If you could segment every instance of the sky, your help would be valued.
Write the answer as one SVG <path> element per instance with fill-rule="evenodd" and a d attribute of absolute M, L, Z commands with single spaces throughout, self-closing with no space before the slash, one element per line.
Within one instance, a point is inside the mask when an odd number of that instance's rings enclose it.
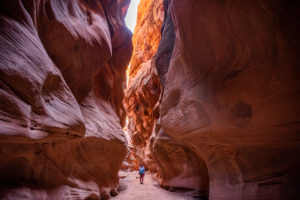
<path fill-rule="evenodd" d="M 141 0 L 131 0 L 131 2 L 128 9 L 127 13 L 125 17 L 125 21 L 126 25 L 131 31 L 132 33 L 134 32 L 134 28 L 136 24 L 137 12 L 138 5 L 140 1 Z"/>
<path fill-rule="evenodd" d="M 138 5 L 140 1 L 141 0 L 131 0 L 131 2 L 128 9 L 127 13 L 125 17 L 125 21 L 126 25 L 133 34 L 135 26 L 136 25 L 137 15 L 137 11 Z M 126 72 L 127 78 L 127 84 L 128 86 L 129 77 L 130 63 L 129 65 Z"/>
<path fill-rule="evenodd" d="M 126 25 L 133 34 L 135 26 L 136 25 L 137 13 L 137 11 L 138 5 L 140 1 L 141 0 L 131 0 L 131 2 L 128 9 L 127 13 L 125 17 L 125 21 Z M 127 85 L 128 87 L 129 75 L 130 65 L 129 65 L 126 71 L 127 79 Z M 127 133 L 127 130 L 125 130 L 125 127 L 127 127 L 128 122 L 128 118 L 126 116 L 126 125 L 124 128 L 124 132 Z M 125 134 L 127 139 L 128 142 L 129 140 L 129 144 L 131 144 L 131 140 L 129 136 L 128 138 L 128 134 Z"/>

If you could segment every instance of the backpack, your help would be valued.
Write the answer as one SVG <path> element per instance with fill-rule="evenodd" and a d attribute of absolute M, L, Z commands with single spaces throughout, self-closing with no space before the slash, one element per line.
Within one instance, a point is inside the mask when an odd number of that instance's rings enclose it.
<path fill-rule="evenodd" d="M 139 170 L 139 174 L 144 174 L 145 172 L 145 168 L 144 167 L 140 167 Z"/>

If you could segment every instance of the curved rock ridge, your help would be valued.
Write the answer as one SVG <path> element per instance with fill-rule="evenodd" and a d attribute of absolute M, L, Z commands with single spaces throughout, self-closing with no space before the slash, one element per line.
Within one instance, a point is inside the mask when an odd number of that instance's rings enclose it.
<path fill-rule="evenodd" d="M 96 1 L 84 0 L 32 0 L 30 1 L 1 1 L 0 6 L 0 95 L 1 104 L 0 113 L 0 163 L 1 199 L 101 199 L 105 199 L 117 194 L 118 184 L 118 172 L 126 153 L 126 141 L 122 128 L 125 123 L 125 111 L 122 102 L 126 80 L 126 68 L 129 62 L 132 51 L 131 32 L 125 27 L 124 18 L 130 1 L 126 0 L 111 1 L 107 0 Z"/>
<path fill-rule="evenodd" d="M 158 75 L 161 89 L 160 97 L 146 101 L 132 100 L 131 105 L 145 105 L 149 102 L 156 102 L 152 108 L 151 129 L 146 129 L 140 124 L 147 123 L 147 118 L 132 107 L 126 107 L 129 119 L 129 128 L 135 132 L 132 136 L 136 150 L 149 151 L 157 171 L 157 177 L 160 184 L 166 187 L 183 187 L 197 189 L 199 196 L 220 200 L 225 199 L 298 199 L 299 177 L 300 163 L 297 158 L 300 154 L 299 134 L 300 130 L 300 104 L 300 85 L 297 55 L 299 51 L 299 12 L 300 6 L 298 2 L 270 1 L 262 1 L 255 3 L 249 0 L 243 1 L 219 2 L 196 0 L 164 0 L 165 16 L 161 31 L 162 35 L 156 54 L 152 59 L 151 69 Z M 130 78 L 133 82 L 145 70 L 144 63 L 136 67 Z M 151 133 L 149 140 L 144 140 L 142 136 Z M 147 155 L 143 154 L 141 160 L 147 160 Z M 140 84 L 128 87 L 142 87 Z M 139 51 L 137 58 L 144 53 Z M 142 15 L 149 16 L 151 11 Z M 149 34 L 145 28 L 143 34 Z M 135 33 L 142 34 L 137 29 Z"/>

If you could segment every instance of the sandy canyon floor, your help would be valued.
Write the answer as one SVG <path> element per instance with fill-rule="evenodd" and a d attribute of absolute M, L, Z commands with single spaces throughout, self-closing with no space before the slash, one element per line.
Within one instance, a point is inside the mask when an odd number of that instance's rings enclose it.
<path fill-rule="evenodd" d="M 116 197 L 112 198 L 114 200 L 191 200 L 200 199 L 198 198 L 193 198 L 191 192 L 186 192 L 181 191 L 171 192 L 161 188 L 154 178 L 149 173 L 145 175 L 144 180 L 144 184 L 140 184 L 139 181 L 139 176 L 137 171 L 135 172 L 126 172 L 126 174 L 122 173 L 121 177 L 120 182 L 121 187 L 125 188 L 124 190 L 119 193 Z"/>

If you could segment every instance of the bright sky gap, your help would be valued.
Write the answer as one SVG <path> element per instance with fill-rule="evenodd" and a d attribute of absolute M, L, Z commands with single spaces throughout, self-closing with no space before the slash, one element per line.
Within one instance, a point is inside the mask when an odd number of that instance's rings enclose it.
<path fill-rule="evenodd" d="M 138 5 L 140 1 L 141 0 L 131 0 L 131 2 L 128 9 L 127 13 L 125 17 L 125 21 L 126 25 L 127 26 L 129 30 L 131 30 L 132 34 L 134 32 L 135 24 L 136 26 L 137 15 L 137 11 Z"/>

